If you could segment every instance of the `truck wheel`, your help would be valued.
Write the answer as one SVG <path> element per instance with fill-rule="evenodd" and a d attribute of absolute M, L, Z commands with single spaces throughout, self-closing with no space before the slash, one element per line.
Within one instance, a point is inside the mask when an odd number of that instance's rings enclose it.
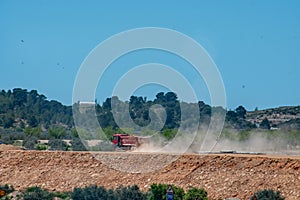
<path fill-rule="evenodd" d="M 129 149 L 132 151 L 136 150 L 138 148 L 134 146 L 133 146 Z"/>

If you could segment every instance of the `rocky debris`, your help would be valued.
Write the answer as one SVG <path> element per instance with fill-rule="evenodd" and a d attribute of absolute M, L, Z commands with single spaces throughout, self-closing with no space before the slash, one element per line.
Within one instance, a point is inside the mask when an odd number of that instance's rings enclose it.
<path fill-rule="evenodd" d="M 37 186 L 54 191 L 71 191 L 75 187 L 83 187 L 95 184 L 109 188 L 136 184 L 144 191 L 148 190 L 152 183 L 162 183 L 173 184 L 186 189 L 193 187 L 203 187 L 208 193 L 210 199 L 220 199 L 230 198 L 249 199 L 252 194 L 261 189 L 271 189 L 280 191 L 288 200 L 300 199 L 300 157 L 280 157 L 257 155 L 229 155 L 225 154 L 217 155 L 205 155 L 191 154 L 183 155 L 156 153 L 103 152 L 91 154 L 87 152 L 57 152 L 35 151 L 0 151 L 0 184 L 10 184 L 14 186 L 16 190 L 22 190 L 28 187 Z"/>

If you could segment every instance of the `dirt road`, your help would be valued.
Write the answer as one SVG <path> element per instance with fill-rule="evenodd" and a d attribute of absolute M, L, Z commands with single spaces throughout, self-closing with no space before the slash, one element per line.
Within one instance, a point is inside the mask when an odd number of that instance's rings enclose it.
<path fill-rule="evenodd" d="M 0 184 L 11 184 L 18 190 L 37 185 L 51 190 L 62 191 L 69 191 L 76 187 L 82 187 L 94 184 L 100 185 L 108 188 L 120 186 L 137 184 L 143 190 L 147 190 L 152 183 L 170 183 L 187 189 L 190 187 L 203 187 L 207 191 L 210 198 L 215 199 L 233 197 L 237 197 L 241 199 L 248 199 L 256 191 L 260 189 L 270 189 L 279 190 L 287 200 L 300 200 L 300 156 L 290 157 L 255 155 L 197 155 L 195 154 L 183 155 L 155 153 L 126 153 L 122 152 L 110 153 L 105 152 L 93 154 L 85 152 L 56 152 L 34 151 L 10 150 L 4 150 L 0 152 Z"/>

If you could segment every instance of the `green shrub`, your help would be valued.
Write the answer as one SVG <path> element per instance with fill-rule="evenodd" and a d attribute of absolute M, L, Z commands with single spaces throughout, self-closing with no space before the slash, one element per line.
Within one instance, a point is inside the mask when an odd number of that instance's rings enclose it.
<path fill-rule="evenodd" d="M 175 129 L 164 129 L 162 132 L 163 136 L 168 140 L 172 139 L 176 136 L 177 132 L 177 130 Z"/>
<path fill-rule="evenodd" d="M 103 187 L 99 187 L 95 185 L 91 186 L 89 186 L 82 189 L 83 188 L 75 188 L 71 196 L 73 200 L 93 200 L 97 199 L 108 200 L 147 200 L 147 194 L 144 193 L 139 190 L 138 186 L 133 186 L 123 187 L 121 186 L 114 190 L 113 189 L 107 190 Z"/>
<path fill-rule="evenodd" d="M 11 145 L 22 147 L 22 141 L 18 140 L 14 140 L 13 144 Z"/>
<path fill-rule="evenodd" d="M 80 138 L 72 138 L 71 145 L 73 151 L 87 151 L 87 150 L 83 142 Z"/>
<path fill-rule="evenodd" d="M 26 136 L 23 141 L 23 146 L 27 149 L 31 150 L 35 149 L 36 143 L 37 145 L 38 138 L 34 136 Z"/>
<path fill-rule="evenodd" d="M 68 146 L 66 142 L 60 139 L 50 139 L 48 143 L 49 147 L 50 146 L 49 150 L 57 150 L 66 151 L 68 148 Z"/>
<path fill-rule="evenodd" d="M 60 198 L 61 199 L 70 199 L 71 197 L 71 193 L 69 192 L 53 192 L 53 196 L 56 197 Z"/>
<path fill-rule="evenodd" d="M 22 195 L 24 200 L 53 200 L 55 196 L 60 199 L 69 200 L 69 199 L 76 200 L 95 200 L 99 199 L 104 200 L 166 200 L 166 191 L 169 185 L 165 184 L 152 184 L 148 193 L 142 192 L 137 185 L 129 186 L 125 187 L 121 186 L 115 189 L 107 189 L 103 187 L 94 185 L 83 188 L 74 188 L 73 192 L 50 192 L 47 190 L 42 189 L 38 186 L 27 188 L 20 197 L 21 199 Z M 202 188 L 192 188 L 188 190 L 186 195 L 181 187 L 172 186 L 174 193 L 174 200 L 208 200 L 207 196 L 207 192 Z M 284 200 L 284 198 L 280 196 L 279 192 L 274 192 L 270 190 L 266 190 L 264 191 L 260 191 L 255 194 L 259 200 Z M 6 194 L 14 191 L 13 186 L 5 185 L 0 186 L 0 190 L 4 190 Z M 9 198 L 6 195 L 5 198 Z M 250 198 L 253 200 L 253 197 Z"/>
<path fill-rule="evenodd" d="M 150 186 L 150 200 L 165 200 L 166 198 L 166 191 L 168 187 L 168 185 L 166 184 L 155 184 L 155 183 Z M 174 186 L 172 186 L 174 193 L 174 200 L 183 200 L 184 196 L 184 190 L 181 188 Z"/>
<path fill-rule="evenodd" d="M 63 127 L 55 126 L 53 126 L 49 128 L 48 131 L 48 135 L 50 138 L 57 139 L 61 139 L 65 137 L 66 137 L 67 133 L 66 134 L 66 129 Z"/>
<path fill-rule="evenodd" d="M 23 200 L 53 200 L 54 198 L 54 197 L 53 193 L 50 193 L 49 191 L 41 189 L 40 187 L 37 186 L 33 187 L 27 188 L 23 195 Z"/>
<path fill-rule="evenodd" d="M 255 195 L 256 197 L 256 199 L 261 200 L 282 200 L 286 199 L 282 196 L 281 195 L 279 191 L 267 190 L 262 190 L 257 192 L 252 196 L 251 196 L 250 200 L 255 200 Z"/>
<path fill-rule="evenodd" d="M 36 150 L 47 150 L 48 146 L 45 144 L 37 144 L 36 146 Z"/>
<path fill-rule="evenodd" d="M 122 186 L 116 189 L 114 193 L 115 194 L 115 198 L 112 199 L 121 200 L 147 200 L 148 195 L 140 191 L 138 186 L 136 185 L 133 186 L 123 187 Z"/>
<path fill-rule="evenodd" d="M 108 199 L 107 196 L 107 192 L 105 188 L 103 187 L 99 187 L 95 185 L 91 186 L 89 186 L 82 189 L 83 188 L 75 188 L 71 196 L 73 200 L 85 200 L 102 199 Z"/>
<path fill-rule="evenodd" d="M 155 183 L 150 186 L 150 200 L 164 200 L 166 199 L 166 195 L 167 185 L 165 184 L 155 184 Z"/>
<path fill-rule="evenodd" d="M 207 192 L 202 188 L 198 189 L 199 188 L 193 188 L 189 189 L 186 193 L 184 197 L 184 200 L 196 200 L 194 199 L 201 200 L 208 200 L 207 196 Z"/>

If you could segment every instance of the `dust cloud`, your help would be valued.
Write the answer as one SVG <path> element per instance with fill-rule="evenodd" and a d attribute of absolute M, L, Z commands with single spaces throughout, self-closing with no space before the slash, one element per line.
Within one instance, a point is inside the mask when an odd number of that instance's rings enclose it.
<path fill-rule="evenodd" d="M 223 133 L 211 132 L 207 131 L 200 131 L 195 134 L 184 132 L 186 133 L 177 133 L 177 138 L 172 140 L 168 141 L 162 136 L 156 136 L 154 140 L 150 140 L 149 143 L 142 144 L 139 148 L 134 151 L 139 152 L 146 152 L 169 153 L 211 153 L 226 152 L 249 153 L 275 154 L 286 155 L 300 155 L 300 141 L 294 141 L 294 144 L 291 144 L 292 139 L 287 137 L 283 137 L 285 133 L 277 134 L 272 134 L 265 132 L 255 131 L 251 131 L 245 136 L 246 138 L 241 139 L 241 133 L 235 130 L 231 130 L 232 132 L 230 136 L 225 136 L 227 135 Z"/>
<path fill-rule="evenodd" d="M 294 141 L 290 138 L 285 135 L 287 134 L 283 132 L 277 133 L 279 132 L 274 133 L 265 131 L 249 131 L 243 137 L 243 132 L 239 132 L 235 130 L 231 130 L 231 134 L 229 136 L 223 133 L 217 137 L 215 133 L 207 136 L 207 141 L 201 146 L 199 143 L 202 141 L 195 141 L 192 147 L 192 152 L 208 153 L 213 152 L 211 153 L 226 152 L 249 153 L 275 154 L 288 155 L 300 155 L 300 141 Z M 208 148 L 213 147 L 210 149 Z"/>

